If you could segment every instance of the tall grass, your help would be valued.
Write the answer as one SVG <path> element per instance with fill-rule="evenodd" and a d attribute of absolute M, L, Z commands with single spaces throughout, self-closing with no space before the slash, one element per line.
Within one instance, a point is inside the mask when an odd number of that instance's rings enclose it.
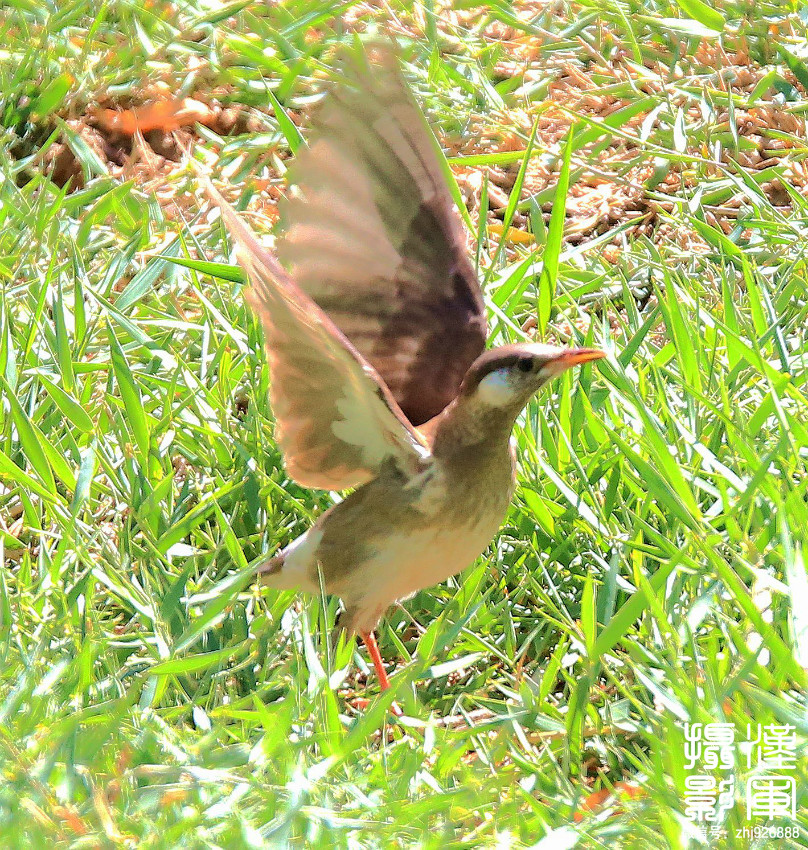
<path fill-rule="evenodd" d="M 806 31 L 798 10 L 779 4 L 598 2 L 440 7 L 392 3 L 385 12 L 358 4 L 294 0 L 279 6 L 238 2 L 213 13 L 210 6 L 7 3 L 1 12 L 0 353 L 0 836 L 7 847 L 493 846 L 588 847 L 767 846 L 735 834 L 767 821 L 746 818 L 744 783 L 756 771 L 736 752 L 734 805 L 724 815 L 725 837 L 703 839 L 685 813 L 685 723 L 726 722 L 744 739 L 749 725 L 791 724 L 797 736 L 797 817 L 772 823 L 802 831 L 777 845 L 806 845 L 806 671 L 808 667 L 806 318 L 805 191 Z M 170 261 L 188 255 L 224 263 L 229 251 L 221 230 L 195 214 L 202 199 L 190 170 L 177 166 L 165 177 L 176 206 L 110 167 L 70 120 L 105 101 L 127 105 L 158 80 L 183 95 L 211 94 L 227 105 L 257 109 L 258 129 L 225 138 L 199 127 L 197 155 L 218 163 L 247 202 L 281 177 L 298 125 L 330 63 L 332 46 L 372 28 L 399 32 L 408 77 L 447 146 L 455 175 L 480 165 L 513 176 L 499 227 L 487 228 L 487 192 L 471 217 L 495 342 L 519 338 L 531 316 L 544 336 L 606 346 L 610 359 L 559 381 L 532 404 L 517 429 L 520 485 L 506 524 L 486 555 L 457 579 L 422 592 L 387 616 L 379 636 L 383 655 L 400 661 L 390 694 L 378 696 L 363 653 L 330 641 L 336 602 L 258 591 L 245 575 L 249 562 L 296 537 L 332 499 L 289 482 L 274 442 L 260 332 L 243 304 L 237 275 L 218 277 Z M 577 235 L 576 193 L 595 174 L 636 193 L 631 205 Z M 547 99 L 572 68 L 592 81 L 591 95 L 620 101 L 610 113 L 571 97 L 550 110 Z M 83 189 L 60 189 L 46 178 L 47 150 L 58 143 L 70 147 L 83 175 Z M 521 45 L 531 74 L 503 74 L 503 35 Z M 483 127 L 509 134 L 509 143 L 464 147 Z M 771 167 L 760 166 L 758 137 L 781 154 Z M 587 811 L 591 793 L 616 785 L 604 808 Z M 393 723 L 387 709 L 395 697 L 407 716 Z M 367 711 L 350 709 L 353 694 L 370 696 Z M 537 162 L 552 176 L 537 186 Z"/>

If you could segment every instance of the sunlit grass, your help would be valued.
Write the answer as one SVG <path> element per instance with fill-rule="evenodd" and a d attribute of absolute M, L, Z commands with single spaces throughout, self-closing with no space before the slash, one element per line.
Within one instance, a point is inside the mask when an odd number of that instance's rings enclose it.
<path fill-rule="evenodd" d="M 553 4 L 530 11 L 494 3 L 478 18 L 396 3 L 391 10 L 423 40 L 401 37 L 409 80 L 438 130 L 456 141 L 481 125 L 510 128 L 515 143 L 473 154 L 451 151 L 450 164 L 509 167 L 517 174 L 499 233 L 516 220 L 527 242 L 506 241 L 476 213 L 471 218 L 495 341 L 519 338 L 531 316 L 546 335 L 602 345 L 610 359 L 563 377 L 530 406 L 516 433 L 521 463 L 519 488 L 506 523 L 484 558 L 455 580 L 420 593 L 387 616 L 379 636 L 384 657 L 401 660 L 392 693 L 379 698 L 364 655 L 330 638 L 337 604 L 256 590 L 243 575 L 249 562 L 293 539 L 331 499 L 288 482 L 274 442 L 261 337 L 235 282 L 172 263 L 188 253 L 222 263 L 230 257 L 220 228 L 160 205 L 135 181 L 118 180 L 76 133 L 58 136 L 59 121 L 108 96 L 126 103 L 158 78 L 183 95 L 214 88 L 222 102 L 260 107 L 262 132 L 226 137 L 200 129 L 206 162 L 217 162 L 245 196 L 277 177 L 297 140 L 292 117 L 305 110 L 339 43 L 353 36 L 337 16 L 385 28 L 383 15 L 361 6 L 295 1 L 279 7 L 239 3 L 214 16 L 207 7 L 79 6 L 51 16 L 46 4 L 7 4 L 3 11 L 0 219 L 0 396 L 0 834 L 4 846 L 533 846 L 549 833 L 547 847 L 707 847 L 685 815 L 684 723 L 729 722 L 745 740 L 748 725 L 791 724 L 798 730 L 797 808 L 802 837 L 778 839 L 786 847 L 806 844 L 805 672 L 808 668 L 806 306 L 806 202 L 796 177 L 808 150 L 792 130 L 769 133 L 793 144 L 787 156 L 768 169 L 743 167 L 748 144 L 731 111 L 777 103 L 799 118 L 806 110 L 805 26 L 778 5 L 722 3 L 718 11 L 691 2 Z M 651 162 L 642 208 L 579 239 L 560 240 L 565 206 L 553 198 L 559 182 Z M 540 104 L 569 63 L 584 73 L 604 59 L 633 73 L 596 81 L 597 90 L 626 102 L 604 118 L 571 104 L 558 141 L 545 147 L 508 116 Z M 729 96 L 719 73 L 697 58 L 723 25 L 722 49 L 746 51 L 763 84 Z M 534 43 L 542 79 L 501 78 L 502 47 L 484 29 L 493 22 Z M 42 146 L 67 138 L 84 173 L 84 189 L 67 193 L 44 178 Z M 748 846 L 735 830 L 765 822 L 746 819 L 744 785 L 751 771 L 738 753 L 735 801 L 716 846 Z M 586 797 L 620 782 L 640 791 L 597 813 L 580 815 Z M 531 196 L 528 157 L 543 157 L 562 177 Z M 602 153 L 615 138 L 630 141 L 630 156 L 611 170 Z M 192 171 L 178 166 L 169 178 L 178 195 L 196 191 Z M 650 232 L 635 231 L 653 201 L 663 205 Z M 393 697 L 409 719 L 383 728 Z M 366 713 L 349 710 L 354 692 L 372 698 Z M 679 189 L 661 191 L 670 170 L 683 176 Z M 715 224 L 738 196 L 732 227 Z M 788 203 L 772 201 L 771 181 L 779 181 Z M 654 114 L 644 130 L 630 121 Z M 440 721 L 461 714 L 469 725 Z"/>

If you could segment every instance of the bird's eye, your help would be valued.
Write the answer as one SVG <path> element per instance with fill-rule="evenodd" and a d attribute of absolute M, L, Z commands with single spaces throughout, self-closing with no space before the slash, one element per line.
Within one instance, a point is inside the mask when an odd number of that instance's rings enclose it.
<path fill-rule="evenodd" d="M 517 368 L 522 372 L 528 372 L 532 370 L 533 366 L 533 358 L 529 357 L 523 357 L 518 360 L 517 364 Z"/>

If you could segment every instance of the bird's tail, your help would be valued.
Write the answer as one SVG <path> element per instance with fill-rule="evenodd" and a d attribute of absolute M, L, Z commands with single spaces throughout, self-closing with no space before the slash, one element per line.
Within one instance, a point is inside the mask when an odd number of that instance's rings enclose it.
<path fill-rule="evenodd" d="M 283 575 L 283 569 L 285 561 L 285 556 L 284 552 L 280 552 L 259 564 L 256 569 L 256 574 L 261 584 L 270 587 L 277 589 L 284 589 L 288 586 L 288 582 Z"/>
<path fill-rule="evenodd" d="M 262 585 L 279 590 L 298 588 L 310 592 L 319 593 L 319 583 L 317 579 L 316 566 L 312 568 L 313 563 L 311 549 L 315 548 L 320 535 L 316 533 L 313 537 L 311 529 L 287 546 L 280 552 L 258 564 L 255 570 L 257 578 Z"/>

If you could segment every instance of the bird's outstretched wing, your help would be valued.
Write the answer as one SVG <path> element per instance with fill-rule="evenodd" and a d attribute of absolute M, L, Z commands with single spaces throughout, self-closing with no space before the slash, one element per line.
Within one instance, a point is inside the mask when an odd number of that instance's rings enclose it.
<path fill-rule="evenodd" d="M 300 150 L 288 177 L 298 190 L 281 211 L 286 230 L 277 243 L 278 255 L 295 281 L 328 315 L 379 374 L 411 423 L 417 426 L 437 415 L 456 395 L 468 367 L 484 349 L 487 333 L 484 303 L 479 283 L 467 254 L 464 232 L 441 171 L 434 136 L 400 75 L 396 57 L 390 48 L 377 48 L 369 54 L 348 55 L 313 120 L 309 147 Z"/>
<path fill-rule="evenodd" d="M 237 249 L 237 257 L 251 284 L 246 297 L 263 326 L 271 377 L 270 398 L 276 421 L 276 438 L 291 478 L 306 486 L 337 490 L 357 486 L 375 477 L 385 463 L 392 461 L 405 473 L 414 472 L 428 455 L 424 441 L 407 420 L 377 374 L 326 315 L 291 279 L 274 256 L 262 247 L 248 226 L 209 183 L 206 191 L 219 207 L 225 225 Z"/>

